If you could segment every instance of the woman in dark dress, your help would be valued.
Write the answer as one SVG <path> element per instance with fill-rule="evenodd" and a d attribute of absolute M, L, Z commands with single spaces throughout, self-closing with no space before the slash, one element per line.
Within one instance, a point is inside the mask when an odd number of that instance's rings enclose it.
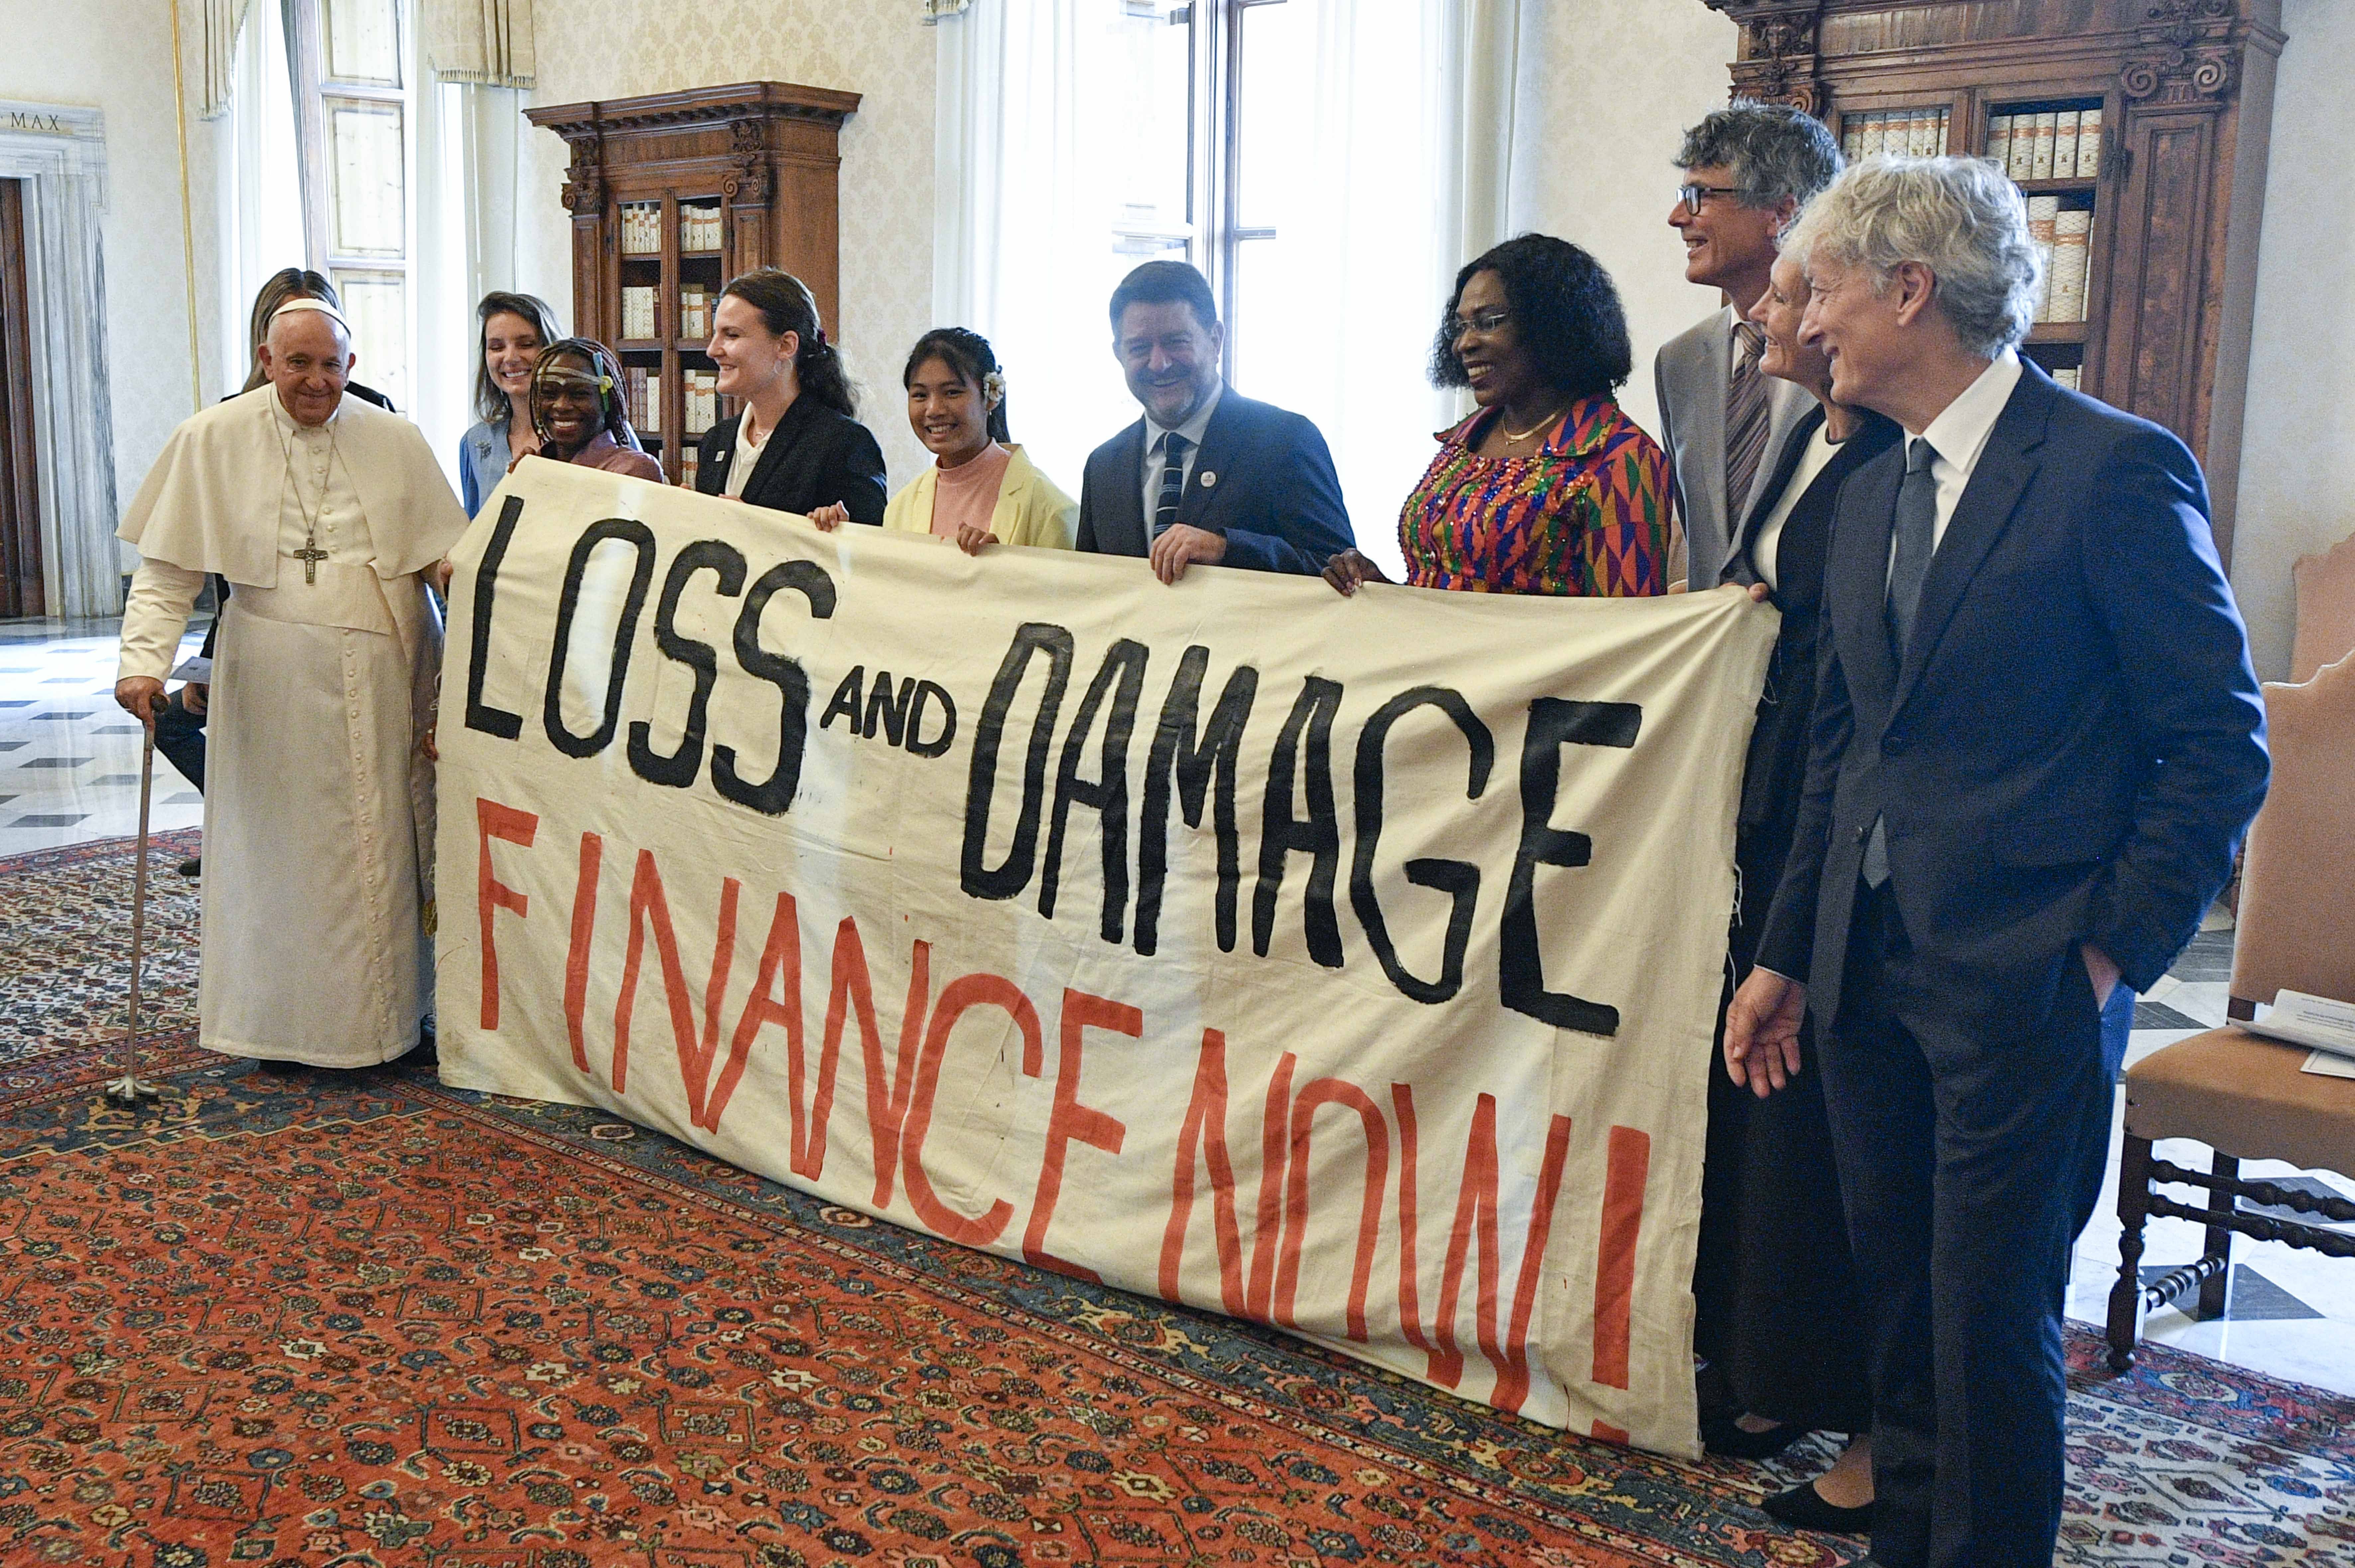
<path fill-rule="evenodd" d="M 1869 1527 L 1871 1482 L 1866 1344 L 1812 1035 L 1803 1034 L 1797 1064 L 1734 1062 L 1712 1077 L 1696 1288 L 1696 1348 L 1706 1360 L 1704 1438 L 1712 1452 L 1764 1457 L 1815 1429 L 1859 1435 L 1830 1473 L 1767 1500 L 1769 1513 L 1810 1529 L 1854 1531 Z M 1762 368 L 1809 390 L 1819 403 L 1785 439 L 1768 486 L 1744 521 L 1725 580 L 1747 583 L 1782 610 L 1781 629 L 1748 753 L 1737 831 L 1740 899 L 1731 930 L 1732 978 L 1736 984 L 1752 970 L 1760 927 L 1785 866 L 1802 796 L 1815 693 L 1817 630 L 1835 501 L 1846 478 L 1897 440 L 1897 427 L 1876 415 L 1830 401 L 1830 368 L 1820 348 L 1798 341 L 1809 289 L 1795 258 L 1777 260 L 1769 289 L 1751 314 L 1766 334 Z"/>
<path fill-rule="evenodd" d="M 774 267 L 743 273 L 727 284 L 716 306 L 708 354 L 717 367 L 717 391 L 738 401 L 739 414 L 714 425 L 701 439 L 696 482 L 698 491 L 805 515 L 831 507 L 844 520 L 879 526 L 888 503 L 884 463 L 875 437 L 856 418 L 858 405 L 837 351 L 825 337 L 813 294 L 800 280 Z"/>

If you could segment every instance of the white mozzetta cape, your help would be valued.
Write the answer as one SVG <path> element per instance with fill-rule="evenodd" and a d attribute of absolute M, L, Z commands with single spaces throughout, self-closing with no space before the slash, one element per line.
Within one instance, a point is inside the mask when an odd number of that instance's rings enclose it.
<path fill-rule="evenodd" d="M 194 571 L 222 575 L 235 584 L 273 588 L 278 582 L 280 501 L 288 479 L 287 459 L 272 415 L 275 390 L 265 387 L 228 399 L 186 419 L 176 429 L 122 519 L 117 535 L 145 556 Z M 410 420 L 346 394 L 336 417 L 338 451 L 358 497 L 374 552 L 373 570 L 386 580 L 421 570 L 443 557 L 464 531 L 468 521 L 422 434 Z"/>

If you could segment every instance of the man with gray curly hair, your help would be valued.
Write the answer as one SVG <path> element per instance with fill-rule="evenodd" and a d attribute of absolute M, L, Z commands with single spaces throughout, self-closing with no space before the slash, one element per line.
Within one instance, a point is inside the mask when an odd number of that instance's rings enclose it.
<path fill-rule="evenodd" d="M 1664 448 L 1669 453 L 1687 569 L 1669 572 L 1699 590 L 1714 588 L 1760 482 L 1774 471 L 1773 457 L 1814 402 L 1804 390 L 1759 369 L 1764 338 L 1747 313 L 1764 292 L 1777 251 L 1776 238 L 1806 203 L 1839 173 L 1842 156 L 1825 125 L 1799 110 L 1743 100 L 1710 113 L 1688 132 L 1674 164 L 1686 175 L 1667 220 L 1683 241 L 1687 281 L 1721 291 L 1726 305 L 1660 347 L 1654 366 Z"/>
<path fill-rule="evenodd" d="M 1887 1568 L 2040 1568 L 2051 1563 L 2063 1491 L 2062 1317 L 2071 1250 L 2103 1186 L 2117 1064 L 2105 1054 L 2097 1015 L 2117 984 L 2147 990 L 2187 944 L 2222 885 L 2267 782 L 2263 710 L 2242 623 L 2211 539 L 2207 487 L 2192 454 L 2168 430 L 2065 389 L 2020 355 L 2040 276 L 2019 191 L 1992 163 L 1889 157 L 1860 163 L 1812 204 L 1785 240 L 1813 288 L 1800 335 L 1829 356 L 1834 397 L 1886 414 L 1908 439 L 1853 474 L 1839 496 L 1821 614 L 1819 683 L 1807 786 L 1785 874 L 1726 1027 L 1726 1058 L 1737 1080 L 1775 1059 L 1796 1071 L 1800 1012 L 1813 1008 L 1828 1110 L 1870 1333 L 1876 1475 L 1873 1556 Z"/>

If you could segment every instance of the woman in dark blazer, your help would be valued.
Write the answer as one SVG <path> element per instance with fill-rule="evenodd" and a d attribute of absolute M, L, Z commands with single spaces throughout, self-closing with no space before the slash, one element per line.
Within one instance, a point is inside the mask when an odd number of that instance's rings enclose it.
<path fill-rule="evenodd" d="M 1868 1343 L 1849 1252 L 1829 1128 L 1810 1035 L 1803 1038 L 1800 1070 L 1774 1084 L 1754 1071 L 1747 1086 L 1713 1071 L 1696 1277 L 1696 1348 L 1706 1360 L 1703 1434 L 1710 1451 L 1750 1457 L 1774 1454 L 1813 1429 L 1858 1435 L 1831 1473 L 1767 1499 L 1768 1512 L 1804 1528 L 1855 1532 L 1869 1528 L 1871 1490 Z M 1897 427 L 1876 415 L 1830 401 L 1830 368 L 1820 348 L 1797 341 L 1809 288 L 1796 259 L 1778 260 L 1768 290 L 1751 314 L 1766 334 L 1761 368 L 1811 391 L 1818 403 L 1786 437 L 1765 487 L 1742 524 L 1724 577 L 1772 599 L 1782 611 L 1779 635 L 1749 747 L 1737 828 L 1740 900 L 1730 932 L 1733 981 L 1746 978 L 1790 847 L 1803 790 L 1815 691 L 1817 631 L 1837 496 L 1848 476 L 1897 440 Z"/>
<path fill-rule="evenodd" d="M 718 368 L 717 391 L 738 400 L 741 412 L 709 429 L 701 439 L 696 487 L 701 493 L 736 497 L 755 505 L 805 514 L 839 505 L 852 522 L 880 525 L 888 499 L 884 463 L 875 437 L 856 419 L 856 400 L 836 348 L 826 341 L 813 295 L 797 278 L 776 268 L 763 268 L 739 276 L 727 285 L 714 310 L 714 331 L 707 352 Z"/>

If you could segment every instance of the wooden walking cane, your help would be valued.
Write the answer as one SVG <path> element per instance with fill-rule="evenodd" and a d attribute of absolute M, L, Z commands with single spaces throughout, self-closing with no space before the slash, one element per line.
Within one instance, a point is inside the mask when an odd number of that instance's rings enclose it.
<path fill-rule="evenodd" d="M 124 1068 L 123 1075 L 105 1086 L 104 1096 L 121 1106 L 136 1106 L 141 1100 L 160 1097 L 160 1087 L 139 1077 L 141 1023 L 140 1014 L 150 842 L 150 810 L 155 748 L 152 710 L 144 735 L 132 924 L 133 942 L 128 1007 L 124 1037 Z"/>
<path fill-rule="evenodd" d="M 133 897 L 132 970 L 124 1040 L 123 1075 L 107 1085 L 103 1093 L 110 1100 L 127 1107 L 161 1097 L 160 1087 L 138 1076 L 141 1030 L 140 1007 L 150 842 L 150 813 L 155 747 L 153 705 L 144 722 Z M 195 266 L 179 0 L 170 0 L 175 98 L 184 238 L 184 280 L 186 284 L 192 400 L 197 412 L 204 408 L 198 335 Z"/>

